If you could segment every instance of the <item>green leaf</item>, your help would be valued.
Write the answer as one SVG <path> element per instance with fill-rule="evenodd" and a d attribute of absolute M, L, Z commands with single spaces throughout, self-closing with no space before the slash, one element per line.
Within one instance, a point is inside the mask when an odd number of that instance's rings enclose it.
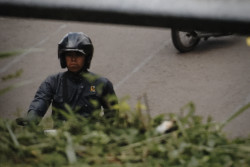
<path fill-rule="evenodd" d="M 245 112 L 246 111 L 248 111 L 246 110 L 250 108 L 250 103 L 247 104 L 242 107 L 236 112 L 229 117 L 228 119 L 223 122 L 220 128 L 221 129 L 224 127 L 234 119 L 240 115 L 241 114 Z"/>
<path fill-rule="evenodd" d="M 17 55 L 23 52 L 24 51 L 10 51 L 8 52 L 0 52 L 0 59 L 6 58 Z"/>
<path fill-rule="evenodd" d="M 14 73 L 13 74 L 9 74 L 5 76 L 2 77 L 2 81 L 6 81 L 14 78 L 20 77 L 23 72 L 23 71 L 24 70 L 20 69 L 18 70 Z"/>
<path fill-rule="evenodd" d="M 15 146 L 19 147 L 20 145 L 17 139 L 10 126 L 9 123 L 6 123 L 6 126 L 11 137 L 11 138 L 13 141 L 15 145 Z"/>
<path fill-rule="evenodd" d="M 64 134 L 67 140 L 67 144 L 65 150 L 69 163 L 72 164 L 76 162 L 77 160 L 75 152 L 73 145 L 72 139 L 69 133 L 68 132 L 64 132 Z"/>

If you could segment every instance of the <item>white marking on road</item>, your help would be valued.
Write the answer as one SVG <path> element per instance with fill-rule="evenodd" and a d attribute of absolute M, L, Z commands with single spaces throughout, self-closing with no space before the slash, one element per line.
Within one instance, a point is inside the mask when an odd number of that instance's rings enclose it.
<path fill-rule="evenodd" d="M 134 74 L 137 72 L 147 63 L 154 57 L 158 54 L 157 53 L 165 47 L 165 42 L 164 45 L 163 45 L 157 49 L 151 54 L 146 58 L 137 66 L 129 73 L 120 81 L 116 84 L 114 86 L 115 91 L 117 89 L 125 82 Z"/>
<path fill-rule="evenodd" d="M 34 45 L 25 52 L 20 55 L 15 57 L 15 58 L 3 67 L 0 69 L 0 73 L 3 73 L 13 66 L 13 65 L 17 63 L 23 58 L 33 51 L 34 49 L 32 48 L 36 48 L 40 46 L 50 39 L 52 36 L 58 33 L 67 26 L 65 25 L 67 24 L 64 24 L 62 25 L 54 32 L 50 35 L 47 36 L 47 37 L 40 41 L 36 44 Z"/>

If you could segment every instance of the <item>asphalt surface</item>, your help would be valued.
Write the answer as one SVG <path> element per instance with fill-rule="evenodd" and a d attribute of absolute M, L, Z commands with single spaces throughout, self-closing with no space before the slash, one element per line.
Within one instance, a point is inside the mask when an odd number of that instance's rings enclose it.
<path fill-rule="evenodd" d="M 193 52 L 184 54 L 180 54 L 174 47 L 171 40 L 169 29 L 150 28 L 142 27 L 72 22 L 40 20 L 5 18 L 0 18 L 0 52 L 15 51 L 21 51 L 15 56 L 8 57 L 0 60 L 0 77 L 3 78 L 18 71 L 23 71 L 20 77 L 0 81 L 0 117 L 4 118 L 13 119 L 20 116 L 24 116 L 35 93 L 40 84 L 48 75 L 63 71 L 60 67 L 57 57 L 57 44 L 65 34 L 69 32 L 80 31 L 89 35 L 95 47 L 95 51 L 90 71 L 97 73 L 108 78 L 113 82 L 117 95 L 120 99 L 126 96 L 130 97 L 128 102 L 133 109 L 137 100 L 146 93 L 150 112 L 152 116 L 162 113 L 170 113 L 168 112 L 180 113 L 180 109 L 189 102 L 193 102 L 196 107 L 196 113 L 205 117 L 212 116 L 216 122 L 221 122 L 225 120 L 242 106 L 250 101 L 250 48 L 245 44 L 246 37 L 238 36 L 231 36 L 216 38 L 212 38 L 207 41 L 202 41 Z M 250 109 L 232 121 L 224 130 L 231 136 L 245 136 L 250 134 Z"/>

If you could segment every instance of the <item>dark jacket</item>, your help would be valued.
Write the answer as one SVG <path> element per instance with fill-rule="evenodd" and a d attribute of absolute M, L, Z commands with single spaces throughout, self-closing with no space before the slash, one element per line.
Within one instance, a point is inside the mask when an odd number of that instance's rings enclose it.
<path fill-rule="evenodd" d="M 117 111 L 113 109 L 113 106 L 117 104 L 117 98 L 115 93 L 113 87 L 112 83 L 107 79 L 99 76 L 93 73 L 87 71 L 82 73 L 76 74 L 68 71 L 49 76 L 40 86 L 29 108 L 28 115 L 33 115 L 29 118 L 37 117 L 35 116 L 43 117 L 48 109 L 52 101 L 52 113 L 53 119 L 60 120 L 65 120 L 66 118 L 61 114 L 60 110 L 67 112 L 67 110 L 65 107 L 65 103 L 69 105 L 73 111 L 85 117 L 90 116 L 95 110 L 104 109 L 104 116 L 109 117 L 113 117 Z"/>

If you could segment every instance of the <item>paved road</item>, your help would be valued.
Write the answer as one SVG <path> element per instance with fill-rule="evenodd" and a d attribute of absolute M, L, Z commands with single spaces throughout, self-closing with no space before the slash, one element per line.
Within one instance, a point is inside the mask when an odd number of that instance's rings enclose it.
<path fill-rule="evenodd" d="M 198 114 L 205 116 L 211 115 L 217 121 L 222 121 L 227 118 L 241 106 L 250 101 L 250 47 L 246 47 L 245 37 L 233 36 L 211 39 L 206 42 L 201 42 L 198 46 L 195 51 L 185 54 L 179 54 L 172 45 L 169 29 L 165 29 L 125 26 L 120 26 L 71 22 L 39 20 L 4 18 L 0 18 L 0 52 L 18 50 L 23 52 L 16 56 L 0 59 L 0 76 L 3 77 L 14 73 L 19 70 L 23 71 L 21 77 L 5 81 L 0 81 L 0 87 L 1 91 L 5 88 L 10 87 L 10 90 L 0 96 L 0 117 L 13 119 L 19 116 L 25 115 L 29 105 L 40 83 L 49 75 L 61 71 L 57 57 L 57 44 L 64 35 L 70 31 L 82 31 L 89 35 L 94 43 L 95 49 L 94 57 L 92 62 L 91 71 L 107 77 L 113 82 L 116 91 L 119 98 L 126 96 L 130 96 L 129 104 L 134 106 L 137 98 L 146 93 L 147 95 L 151 114 L 155 115 L 160 113 L 179 112 L 181 107 L 191 101 L 195 103 Z M 233 136 L 244 136 L 250 133 L 250 110 L 233 121 L 225 128 L 227 132 Z"/>

